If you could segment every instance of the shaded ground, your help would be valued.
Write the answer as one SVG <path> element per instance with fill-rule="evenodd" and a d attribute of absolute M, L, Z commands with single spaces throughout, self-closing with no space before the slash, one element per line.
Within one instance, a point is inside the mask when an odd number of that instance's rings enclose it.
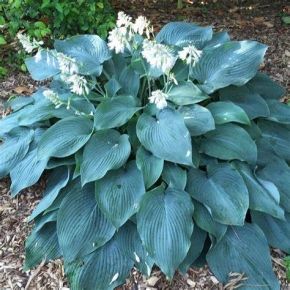
<path fill-rule="evenodd" d="M 290 26 L 284 25 L 281 21 L 281 15 L 288 12 L 290 15 L 290 6 L 289 1 L 264 0 L 260 1 L 225 1 L 210 1 L 210 5 L 196 1 L 192 4 L 185 4 L 183 9 L 176 10 L 176 2 L 147 0 L 143 1 L 139 0 L 124 1 L 114 0 L 113 4 L 117 11 L 122 10 L 133 16 L 144 15 L 148 17 L 154 25 L 156 31 L 167 22 L 179 20 L 195 22 L 202 25 L 212 25 L 216 31 L 227 30 L 234 39 L 254 39 L 269 45 L 263 70 L 267 71 L 273 79 L 278 81 L 288 88 L 288 95 L 290 90 Z M 39 184 L 28 189 L 17 198 L 11 199 L 8 193 L 9 179 L 0 181 L 0 289 L 66 289 L 67 285 L 63 273 L 62 264 L 60 260 L 39 266 L 36 270 L 25 273 L 21 271 L 24 257 L 24 241 L 30 230 L 30 225 L 25 221 L 38 201 L 42 190 L 45 185 L 43 179 Z M 233 276 L 230 285 L 221 285 L 206 267 L 201 269 L 191 269 L 186 276 L 176 275 L 172 283 L 166 282 L 160 271 L 155 270 L 150 278 L 146 279 L 137 272 L 133 270 L 131 275 L 123 289 L 169 289 L 173 290 L 184 289 L 233 289 L 239 282 L 240 277 Z M 28 77 L 23 75 L 12 75 L 0 84 L 0 101 L 7 98 L 13 94 L 28 94 L 34 90 L 36 84 Z M 282 261 L 284 254 L 278 250 L 272 250 L 273 267 L 279 278 L 284 289 L 290 289 L 285 277 L 285 269 Z"/>

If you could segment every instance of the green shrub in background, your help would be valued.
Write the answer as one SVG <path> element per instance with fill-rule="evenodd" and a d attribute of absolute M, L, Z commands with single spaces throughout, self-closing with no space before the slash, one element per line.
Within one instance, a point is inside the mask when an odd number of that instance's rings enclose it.
<path fill-rule="evenodd" d="M 2 0 L 0 3 L 0 56 L 6 64 L 12 63 L 9 60 L 13 57 L 15 65 L 15 50 L 17 47 L 14 42 L 16 33 L 24 30 L 30 37 L 38 40 L 45 39 L 49 47 L 51 38 L 63 38 L 71 35 L 89 33 L 96 33 L 102 37 L 106 37 L 108 30 L 114 26 L 115 18 L 112 8 L 107 0 L 80 0 L 76 1 L 66 0 Z M 17 64 L 19 65 L 23 59 L 24 54 L 19 51 Z M 0 64 L 0 77 L 2 72 L 5 72 L 4 63 Z M 3 40 L 7 45 L 3 48 Z"/>

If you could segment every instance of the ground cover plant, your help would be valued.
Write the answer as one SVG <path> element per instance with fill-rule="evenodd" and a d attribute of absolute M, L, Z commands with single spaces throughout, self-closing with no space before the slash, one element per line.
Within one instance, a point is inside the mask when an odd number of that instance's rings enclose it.
<path fill-rule="evenodd" d="M 45 259 L 63 258 L 72 289 L 112 289 L 123 282 L 134 265 L 147 276 L 155 263 L 171 280 L 176 270 L 185 273 L 192 264 L 200 265 L 206 261 L 217 278 L 226 283 L 230 272 L 244 273 L 242 289 L 261 287 L 268 289 L 280 289 L 279 284 L 272 270 L 269 245 L 289 253 L 289 155 L 289 107 L 279 102 L 285 91 L 258 70 L 267 47 L 255 41 L 231 41 L 226 32 L 213 33 L 211 27 L 201 27 L 188 23 L 169 23 L 155 36 L 147 19 L 140 17 L 134 21 L 127 15 L 120 12 L 116 27 L 109 35 L 108 44 L 95 35 L 85 35 L 55 42 L 55 50 L 43 49 L 40 43 L 29 43 L 22 38 L 25 47 L 36 54 L 25 62 L 33 78 L 37 80 L 52 79 L 49 87 L 41 88 L 29 98 L 18 97 L 8 102 L 14 112 L 0 121 L 0 133 L 2 137 L 0 177 L 10 174 L 12 195 L 37 182 L 45 170 L 48 174 L 48 182 L 43 198 L 30 217 L 36 224 L 26 243 L 26 269 L 32 268 Z"/>

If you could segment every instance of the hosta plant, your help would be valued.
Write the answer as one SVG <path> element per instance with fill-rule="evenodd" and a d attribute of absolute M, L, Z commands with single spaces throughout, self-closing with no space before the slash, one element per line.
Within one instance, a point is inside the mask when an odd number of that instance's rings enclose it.
<path fill-rule="evenodd" d="M 285 91 L 263 73 L 258 72 L 267 47 L 255 41 L 232 41 L 226 32 L 213 33 L 212 27 L 200 27 L 191 23 L 177 22 L 166 24 L 156 36 L 148 20 L 140 15 L 135 21 L 123 13 L 119 13 L 116 28 L 110 32 L 107 43 L 95 35 L 83 35 L 55 41 L 54 49 L 48 50 L 35 43 L 31 50 L 36 54 L 25 61 L 33 78 L 38 81 L 50 80 L 30 97 L 17 97 L 8 102 L 13 112 L 0 121 L 1 148 L 0 177 L 10 175 L 12 196 L 19 194 L 23 189 L 36 183 L 43 174 L 47 172 L 48 180 L 43 197 L 28 220 L 34 222 L 34 229 L 27 239 L 25 269 L 33 268 L 42 261 L 62 257 L 71 289 L 112 289 L 123 283 L 134 266 L 145 275 L 150 275 L 153 265 L 157 265 L 170 280 L 177 270 L 184 274 L 191 266 L 206 263 L 219 280 L 226 283 L 231 272 L 242 273 L 244 278 L 240 289 L 279 289 L 279 283 L 272 270 L 269 245 L 290 253 L 290 107 L 279 102 Z"/>

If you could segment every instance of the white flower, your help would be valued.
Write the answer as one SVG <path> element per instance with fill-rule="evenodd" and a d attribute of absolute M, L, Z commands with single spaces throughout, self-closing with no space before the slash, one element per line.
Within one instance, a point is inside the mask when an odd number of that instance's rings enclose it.
<path fill-rule="evenodd" d="M 176 61 L 177 57 L 173 55 L 173 54 L 169 47 L 165 45 L 156 43 L 152 41 L 145 39 L 143 43 L 143 49 L 142 54 L 143 56 L 147 61 L 150 65 L 158 69 L 162 70 L 163 73 L 169 74 L 170 71 L 174 65 Z"/>
<path fill-rule="evenodd" d="M 52 103 L 54 104 L 56 108 L 58 108 L 63 104 L 61 100 L 59 98 L 58 94 L 57 94 L 51 90 L 49 89 L 44 91 L 43 90 L 43 95 Z"/>
<path fill-rule="evenodd" d="M 60 68 L 62 74 L 74 74 L 78 73 L 78 67 L 77 63 L 75 59 L 69 57 L 62 53 L 57 53 L 57 59 L 59 64 L 59 68 Z"/>
<path fill-rule="evenodd" d="M 166 100 L 168 97 L 168 95 L 164 93 L 161 90 L 157 90 L 152 92 L 150 97 L 149 98 L 149 102 L 151 103 L 155 103 L 157 108 L 160 109 L 162 109 L 166 107 L 167 106 L 167 102 Z"/>
<path fill-rule="evenodd" d="M 143 16 L 139 16 L 135 21 L 135 23 L 133 25 L 133 31 L 138 34 L 143 35 L 144 31 L 145 31 L 147 35 L 147 37 L 149 33 L 150 35 L 149 29 L 150 23 L 147 19 L 147 18 Z"/>
<path fill-rule="evenodd" d="M 39 48 L 43 45 L 43 41 L 37 41 L 34 39 L 31 41 L 29 36 L 25 35 L 21 33 L 18 33 L 17 36 L 18 39 L 26 52 L 31 53 L 34 49 Z"/>
<path fill-rule="evenodd" d="M 116 53 L 123 53 L 128 43 L 128 41 L 130 38 L 125 27 L 118 27 L 109 32 L 108 41 L 108 45 L 110 49 L 111 50 L 115 50 Z"/>
<path fill-rule="evenodd" d="M 90 91 L 88 85 L 87 86 L 87 81 L 85 78 L 85 77 L 75 74 L 68 77 L 67 80 L 71 85 L 70 87 L 72 92 L 78 95 L 82 95 L 87 94 L 85 95 L 89 94 Z"/>
<path fill-rule="evenodd" d="M 123 26 L 127 28 L 128 27 L 132 25 L 131 21 L 132 19 L 132 18 L 124 13 L 125 12 L 120 11 L 119 13 L 118 11 L 118 16 L 117 21 L 116 23 L 117 27 L 121 27 Z"/>
<path fill-rule="evenodd" d="M 189 65 L 195 66 L 196 64 L 199 60 L 202 54 L 202 51 L 197 49 L 195 46 L 191 45 L 188 46 L 183 48 L 184 49 L 179 52 L 179 58 L 184 61 Z"/>

